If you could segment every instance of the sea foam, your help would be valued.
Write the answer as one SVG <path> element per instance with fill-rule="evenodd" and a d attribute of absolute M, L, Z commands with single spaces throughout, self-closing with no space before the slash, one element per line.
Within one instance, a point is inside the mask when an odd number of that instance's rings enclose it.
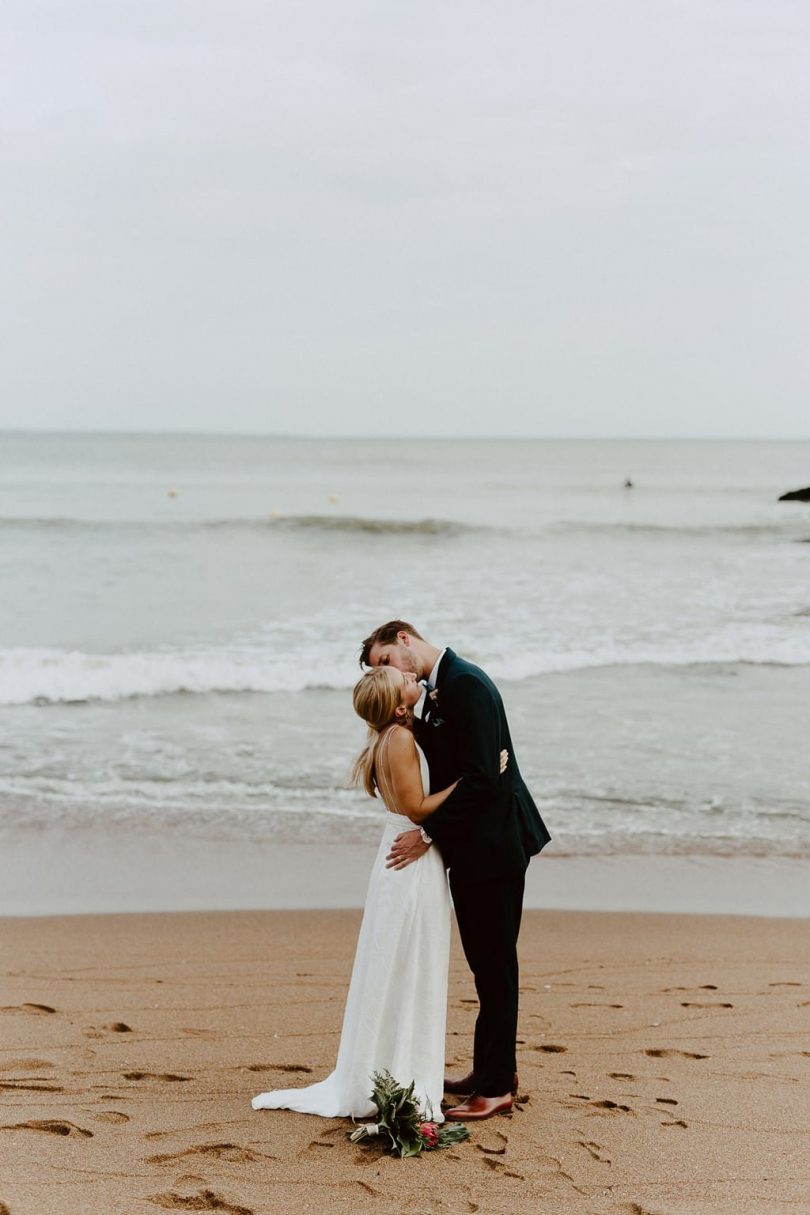
<path fill-rule="evenodd" d="M 147 652 L 91 653 L 74 650 L 22 648 L 0 651 L 0 704 L 75 703 L 183 694 L 303 692 L 312 689 L 350 689 L 360 674 L 354 656 L 319 654 L 317 665 L 312 664 L 311 647 L 299 653 L 266 642 L 251 646 Z M 508 650 L 467 654 L 496 679 L 518 682 L 543 675 L 604 667 L 649 665 L 674 667 L 705 664 L 810 665 L 810 634 L 777 636 L 754 629 L 736 628 L 720 636 L 657 645 L 621 645 L 608 639 L 579 650 L 524 646 Z"/>

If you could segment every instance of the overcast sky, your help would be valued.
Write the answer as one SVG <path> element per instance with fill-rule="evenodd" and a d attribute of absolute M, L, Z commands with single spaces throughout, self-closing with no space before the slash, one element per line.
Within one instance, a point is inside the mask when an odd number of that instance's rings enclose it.
<path fill-rule="evenodd" d="M 810 436 L 810 6 L 799 0 L 459 0 L 3 0 L 0 73 L 2 313 L 0 426 L 29 428 L 224 430 L 279 433 Z"/>

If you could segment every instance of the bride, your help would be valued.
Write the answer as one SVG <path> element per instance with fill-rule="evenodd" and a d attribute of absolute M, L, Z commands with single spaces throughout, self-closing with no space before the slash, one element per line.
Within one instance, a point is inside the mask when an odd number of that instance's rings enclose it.
<path fill-rule="evenodd" d="M 379 791 L 388 813 L 379 849 L 372 869 L 345 1010 L 335 1070 L 325 1080 L 304 1088 L 269 1091 L 252 1098 L 253 1109 L 287 1109 L 326 1116 L 372 1117 L 376 1109 L 370 1097 L 373 1072 L 388 1070 L 400 1085 L 415 1083 L 415 1095 L 423 1111 L 440 1123 L 444 1076 L 444 1053 L 450 926 L 450 908 L 447 878 L 442 858 L 434 844 L 415 862 L 397 866 L 386 861 L 395 836 L 403 829 L 403 815 L 420 827 L 445 800 L 459 782 L 431 795 L 426 760 L 413 735 L 414 708 L 424 693 L 414 674 L 387 665 L 370 671 L 358 681 L 353 694 L 354 709 L 369 725 L 368 742 L 354 764 L 353 777 L 373 797 Z"/>

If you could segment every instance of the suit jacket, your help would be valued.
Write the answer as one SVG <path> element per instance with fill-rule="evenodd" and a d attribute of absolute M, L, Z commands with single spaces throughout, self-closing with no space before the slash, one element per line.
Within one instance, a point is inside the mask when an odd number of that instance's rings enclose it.
<path fill-rule="evenodd" d="M 530 857 L 539 852 L 551 838 L 518 769 L 501 695 L 486 673 L 447 649 L 438 669 L 435 701 L 426 701 L 430 714 L 420 722 L 416 737 L 429 760 L 431 791 L 437 792 L 462 776 L 460 784 L 424 824 L 426 831 L 436 841 L 455 882 L 475 883 L 525 872 Z M 499 773 L 499 752 L 505 747 L 510 752 L 506 773 Z"/>

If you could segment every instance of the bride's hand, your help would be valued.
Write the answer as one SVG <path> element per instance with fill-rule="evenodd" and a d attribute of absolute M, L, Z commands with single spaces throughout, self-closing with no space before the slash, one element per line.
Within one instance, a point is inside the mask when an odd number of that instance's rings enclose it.
<path fill-rule="evenodd" d="M 500 774 L 504 773 L 508 765 L 509 758 L 509 754 L 508 750 L 504 749 L 500 753 Z"/>

